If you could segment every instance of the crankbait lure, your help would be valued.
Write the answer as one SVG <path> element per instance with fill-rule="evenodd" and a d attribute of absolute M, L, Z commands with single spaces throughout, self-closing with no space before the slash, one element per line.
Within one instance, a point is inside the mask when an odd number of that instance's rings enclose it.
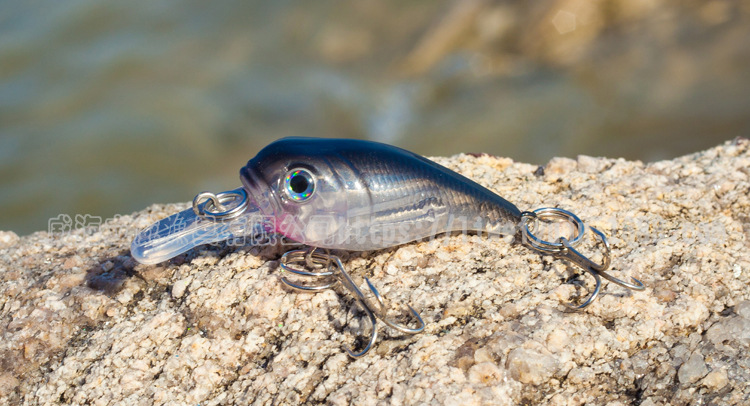
<path fill-rule="evenodd" d="M 644 285 L 633 277 L 633 283 L 624 282 L 606 273 L 610 263 L 610 247 L 605 235 L 593 227 L 589 227 L 604 245 L 604 261 L 598 265 L 573 248 L 582 240 L 586 227 L 576 215 L 558 208 L 544 208 L 524 213 L 514 205 L 488 189 L 465 177 L 421 156 L 393 146 L 362 140 L 299 138 L 285 138 L 272 143 L 260 151 L 239 173 L 243 187 L 218 194 L 203 192 L 195 197 L 192 208 L 159 221 L 139 234 L 131 245 L 132 256 L 141 263 L 152 264 L 164 261 L 202 244 L 274 232 L 313 249 L 295 250 L 283 254 L 280 267 L 293 274 L 326 279 L 324 283 L 312 286 L 295 284 L 285 277 L 281 280 L 293 288 L 313 291 L 328 288 L 339 282 L 353 294 L 372 323 L 372 332 L 367 347 L 358 353 L 345 349 L 353 357 L 363 356 L 371 347 L 377 336 L 376 319 L 404 333 L 417 333 L 423 330 L 424 323 L 417 312 L 409 307 L 419 327 L 409 328 L 388 319 L 383 298 L 370 281 L 365 281 L 377 300 L 375 305 L 367 300 L 348 274 L 339 258 L 316 249 L 331 249 L 360 251 L 387 248 L 452 231 L 470 231 L 495 235 L 514 235 L 520 232 L 524 243 L 538 251 L 570 260 L 595 278 L 595 288 L 586 300 L 574 309 L 581 309 L 593 302 L 599 293 L 602 277 L 629 289 L 642 290 Z M 575 231 L 571 239 L 563 237 L 554 242 L 544 240 L 534 235 L 540 221 L 548 222 L 552 220 L 568 221 Z"/>

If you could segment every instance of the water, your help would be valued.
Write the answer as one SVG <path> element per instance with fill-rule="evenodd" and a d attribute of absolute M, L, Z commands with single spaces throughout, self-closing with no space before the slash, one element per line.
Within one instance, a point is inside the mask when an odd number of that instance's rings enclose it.
<path fill-rule="evenodd" d="M 750 132 L 750 7 L 738 2 L 614 2 L 561 1 L 523 2 L 457 1 L 260 2 L 138 1 L 29 1 L 0 4 L 0 228 L 23 234 L 47 229 L 48 219 L 62 213 L 109 216 L 140 210 L 153 203 L 188 201 L 201 190 L 223 191 L 239 185 L 238 169 L 264 145 L 283 136 L 318 136 L 366 138 L 396 144 L 426 155 L 450 155 L 460 152 L 485 152 L 541 165 L 553 156 L 600 155 L 650 161 L 697 151 Z"/>

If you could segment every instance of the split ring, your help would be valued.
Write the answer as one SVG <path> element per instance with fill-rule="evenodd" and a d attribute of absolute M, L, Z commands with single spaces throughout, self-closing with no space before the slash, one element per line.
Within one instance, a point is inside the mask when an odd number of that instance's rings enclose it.
<path fill-rule="evenodd" d="M 562 242 L 552 242 L 544 240 L 534 235 L 529 226 L 530 220 L 535 220 L 532 224 L 536 225 L 538 221 L 545 221 L 549 219 L 563 219 L 574 227 L 574 238 L 569 238 L 568 241 L 571 246 L 575 246 L 579 244 L 585 232 L 585 225 L 576 215 L 566 210 L 558 208 L 541 208 L 530 212 L 528 216 L 524 216 L 521 225 L 521 231 L 524 237 L 532 247 L 538 250 L 552 253 L 556 253 L 566 249 Z"/>
<path fill-rule="evenodd" d="M 234 190 L 215 194 L 211 192 L 202 192 L 195 196 L 192 205 L 195 214 L 202 217 L 207 217 L 216 220 L 226 220 L 234 218 L 238 216 L 244 212 L 248 205 L 248 196 L 244 188 L 239 188 Z"/>

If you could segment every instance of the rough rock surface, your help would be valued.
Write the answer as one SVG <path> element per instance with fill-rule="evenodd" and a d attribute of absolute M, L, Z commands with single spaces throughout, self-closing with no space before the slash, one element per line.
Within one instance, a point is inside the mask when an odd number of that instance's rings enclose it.
<path fill-rule="evenodd" d="M 673 160 L 649 164 L 603 158 L 554 159 L 542 168 L 497 157 L 460 155 L 436 160 L 491 188 L 526 210 L 550 205 L 569 209 L 611 237 L 615 274 L 637 276 L 648 286 L 644 292 L 631 292 L 606 282 L 602 297 L 583 312 L 567 312 L 562 303 L 578 292 L 574 284 L 564 284 L 577 270 L 562 261 L 536 253 L 521 244 L 470 236 L 454 235 L 376 252 L 343 254 L 344 262 L 360 284 L 367 275 L 393 303 L 408 303 L 420 311 L 428 325 L 422 334 L 406 336 L 381 326 L 381 337 L 369 355 L 353 361 L 340 348 L 356 343 L 362 316 L 352 309 L 352 299 L 339 288 L 314 294 L 289 291 L 279 281 L 278 259 L 288 246 L 236 247 L 225 244 L 200 248 L 155 267 L 136 264 L 127 250 L 134 231 L 187 206 L 183 205 L 153 206 L 141 212 L 115 219 L 99 230 L 76 230 L 67 234 L 38 233 L 19 238 L 11 233 L 0 233 L 0 404 L 296 404 L 301 402 L 338 404 L 538 404 L 569 405 L 749 404 L 750 400 L 750 235 L 750 141 L 741 138 L 716 148 Z M 585 252 L 598 251 L 589 237 Z"/>

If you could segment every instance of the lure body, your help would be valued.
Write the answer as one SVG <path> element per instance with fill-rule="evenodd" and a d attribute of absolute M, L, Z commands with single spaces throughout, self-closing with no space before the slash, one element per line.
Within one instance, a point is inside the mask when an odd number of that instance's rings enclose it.
<path fill-rule="evenodd" d="M 251 200 L 263 216 L 273 219 L 273 230 L 293 240 L 315 247 L 348 250 L 369 250 L 385 248 L 452 231 L 473 231 L 497 234 L 514 234 L 522 218 L 518 208 L 495 193 L 471 180 L 417 154 L 393 146 L 368 141 L 340 139 L 285 138 L 268 145 L 240 171 L 241 180 Z M 308 195 L 302 197 L 293 190 L 295 179 L 307 186 Z"/>

